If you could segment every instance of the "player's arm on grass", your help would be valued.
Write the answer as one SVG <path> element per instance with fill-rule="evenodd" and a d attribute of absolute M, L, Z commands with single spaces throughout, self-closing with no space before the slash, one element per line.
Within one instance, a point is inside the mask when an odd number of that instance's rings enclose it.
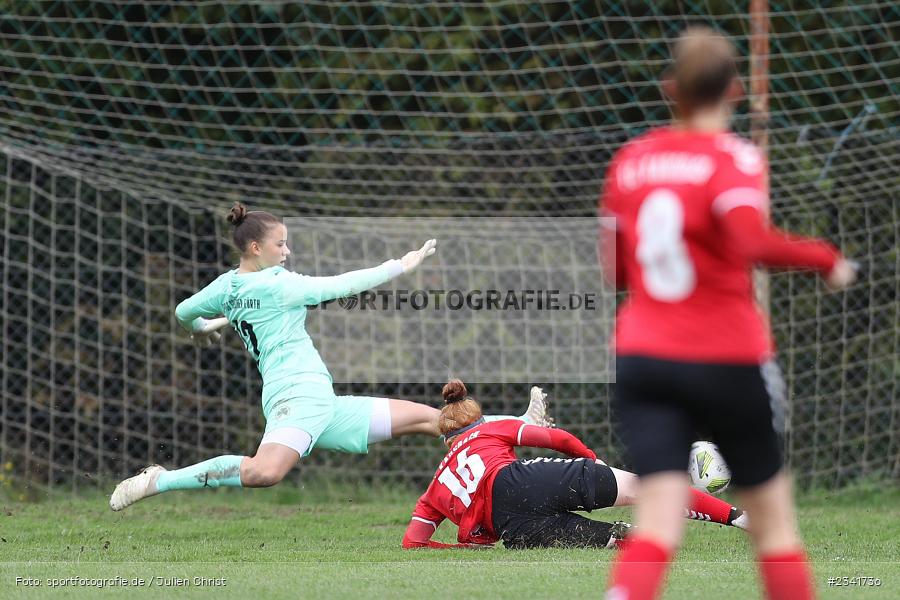
<path fill-rule="evenodd" d="M 574 435 L 564 430 L 556 428 L 551 429 L 529 424 L 523 424 L 519 427 L 515 442 L 515 446 L 523 446 L 552 449 L 573 457 L 578 457 L 596 460 L 596 454 Z"/>
<path fill-rule="evenodd" d="M 436 247 L 436 240 L 432 239 L 427 241 L 420 249 L 409 252 L 400 259 L 389 260 L 376 267 L 351 271 L 340 275 L 323 277 L 306 276 L 294 273 L 288 273 L 282 292 L 285 306 L 308 306 L 356 294 L 378 286 L 404 273 L 410 272 L 419 266 L 425 258 L 434 254 Z"/>
<path fill-rule="evenodd" d="M 402 542 L 403 549 L 426 548 L 482 548 L 490 545 L 462 543 L 450 544 L 438 542 L 430 539 L 436 530 L 436 525 L 431 522 L 427 522 L 417 517 L 413 516 L 404 535 Z"/>
<path fill-rule="evenodd" d="M 448 544 L 430 540 L 439 525 L 446 518 L 426 502 L 423 496 L 418 501 L 402 541 L 403 549 L 426 548 L 481 548 L 489 545 L 462 543 Z"/>

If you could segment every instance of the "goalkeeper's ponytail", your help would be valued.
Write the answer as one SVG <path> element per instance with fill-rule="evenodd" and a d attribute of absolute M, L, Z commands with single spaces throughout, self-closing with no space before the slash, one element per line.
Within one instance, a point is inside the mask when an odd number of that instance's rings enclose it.
<path fill-rule="evenodd" d="M 449 433 L 456 431 L 474 423 L 482 417 L 482 410 L 477 401 L 469 395 L 465 385 L 460 379 L 452 379 L 443 387 L 442 394 L 446 405 L 441 410 L 438 422 L 440 433 L 445 436 Z M 452 444 L 455 435 L 445 439 L 448 445 Z"/>
<path fill-rule="evenodd" d="M 227 216 L 227 221 L 233 225 L 234 229 L 232 236 L 235 246 L 242 255 L 252 241 L 262 241 L 268 232 L 269 228 L 275 225 L 282 224 L 280 220 L 272 214 L 262 211 L 248 211 L 245 205 L 237 201 Z"/>

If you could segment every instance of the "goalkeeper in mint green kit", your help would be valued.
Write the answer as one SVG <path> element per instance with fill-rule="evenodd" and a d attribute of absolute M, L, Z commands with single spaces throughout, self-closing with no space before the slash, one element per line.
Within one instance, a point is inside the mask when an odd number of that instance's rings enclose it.
<path fill-rule="evenodd" d="M 256 362 L 263 379 L 262 406 L 266 422 L 265 432 L 255 456 L 224 455 L 181 469 L 169 471 L 158 465 L 149 466 L 137 475 L 119 483 L 109 500 L 112 510 L 120 510 L 144 498 L 171 490 L 226 486 L 241 487 L 268 487 L 280 482 L 300 458 L 315 448 L 366 454 L 369 444 L 408 434 L 439 435 L 437 408 L 404 400 L 355 396 L 335 396 L 331 376 L 305 328 L 306 307 L 371 289 L 412 270 L 435 252 L 436 243 L 433 239 L 398 260 L 390 260 L 377 267 L 354 271 L 331 277 L 309 277 L 286 270 L 283 265 L 289 253 L 286 227 L 274 215 L 259 211 L 249 212 L 238 202 L 227 217 L 234 227 L 233 240 L 241 255 L 239 268 L 225 273 L 176 308 L 176 317 L 203 348 L 220 338 L 217 329 L 230 324 L 239 334 Z M 528 412 L 519 419 L 543 426 L 550 424 L 541 388 L 533 388 Z"/>

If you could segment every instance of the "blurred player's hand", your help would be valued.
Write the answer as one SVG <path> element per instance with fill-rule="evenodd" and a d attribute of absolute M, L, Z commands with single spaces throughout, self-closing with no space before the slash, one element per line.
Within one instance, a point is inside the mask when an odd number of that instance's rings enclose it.
<path fill-rule="evenodd" d="M 436 250 L 436 239 L 430 239 L 418 250 L 409 252 L 400 259 L 402 268 L 404 273 L 408 273 L 418 267 L 423 262 L 425 258 L 434 254 Z"/>
<path fill-rule="evenodd" d="M 201 317 L 194 320 L 191 324 L 192 330 L 192 334 L 209 334 L 230 325 L 228 319 L 224 317 L 219 317 L 211 319 L 205 319 Z"/>
<path fill-rule="evenodd" d="M 191 338 L 194 344 L 200 348 L 207 348 L 218 342 L 221 338 L 221 335 L 216 330 L 208 333 L 197 333 L 191 334 Z"/>
<path fill-rule="evenodd" d="M 853 284 L 857 278 L 858 264 L 844 258 L 840 258 L 826 277 L 825 281 L 828 288 L 834 291 L 842 290 Z"/>
<path fill-rule="evenodd" d="M 201 348 L 207 348 L 218 342 L 221 338 L 221 334 L 217 331 L 229 325 L 229 321 L 224 316 L 219 318 L 209 319 L 198 318 L 192 323 L 193 331 L 191 334 L 191 338 L 195 345 Z"/>

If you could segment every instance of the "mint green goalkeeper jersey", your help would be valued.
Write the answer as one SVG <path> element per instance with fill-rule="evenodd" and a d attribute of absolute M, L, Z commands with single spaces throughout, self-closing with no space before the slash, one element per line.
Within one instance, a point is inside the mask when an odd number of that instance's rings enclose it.
<path fill-rule="evenodd" d="M 225 315 L 243 339 L 248 351 L 256 361 L 265 385 L 289 377 L 301 378 L 308 375 L 323 375 L 332 378 L 314 345 L 305 327 L 308 306 L 358 293 L 384 283 L 403 272 L 399 260 L 390 260 L 377 267 L 355 271 L 329 277 L 304 276 L 277 266 L 253 273 L 239 274 L 236 269 L 222 274 L 203 289 L 177 306 L 176 317 L 184 327 L 190 329 L 190 324 L 199 317 L 209 318 Z"/>

